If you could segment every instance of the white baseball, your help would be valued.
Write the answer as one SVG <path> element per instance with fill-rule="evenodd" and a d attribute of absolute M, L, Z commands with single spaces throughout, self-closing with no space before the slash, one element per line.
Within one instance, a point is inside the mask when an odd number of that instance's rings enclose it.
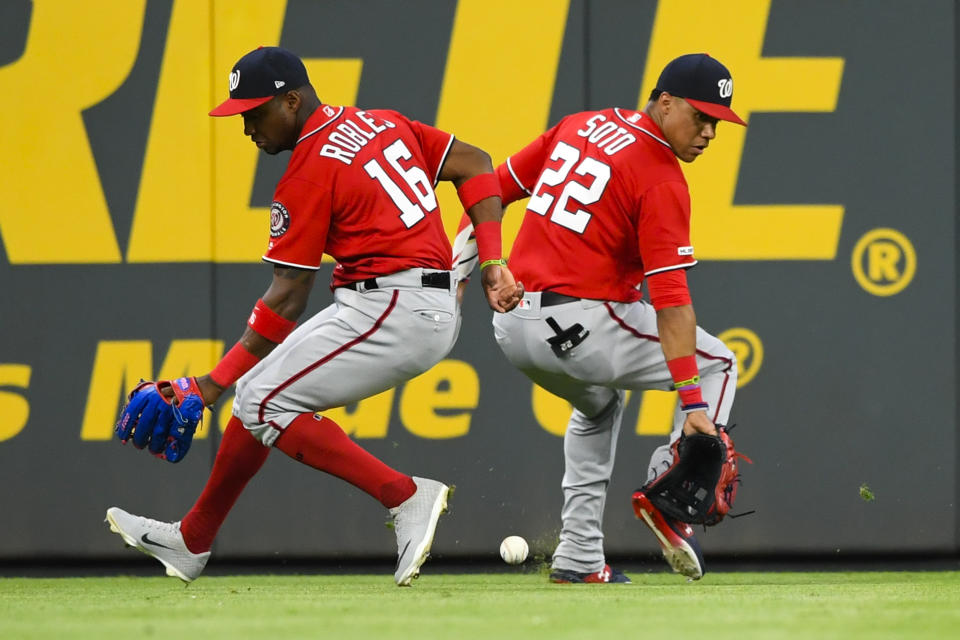
<path fill-rule="evenodd" d="M 500 545 L 500 554 L 503 560 L 508 564 L 515 565 L 523 563 L 528 558 L 529 549 L 528 544 L 522 536 L 512 535 L 505 538 Z"/>

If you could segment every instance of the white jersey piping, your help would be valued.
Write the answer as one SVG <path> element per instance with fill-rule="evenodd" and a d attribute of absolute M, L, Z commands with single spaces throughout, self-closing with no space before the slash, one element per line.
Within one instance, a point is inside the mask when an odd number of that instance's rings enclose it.
<path fill-rule="evenodd" d="M 525 187 L 521 182 L 514 172 L 510 159 L 509 157 L 506 162 L 507 167 L 510 174 L 516 183 L 523 191 L 529 195 L 532 195 L 530 190 Z"/>
<path fill-rule="evenodd" d="M 344 106 L 341 106 L 336 114 L 315 129 L 306 134 L 305 134 L 298 139 L 296 144 L 298 144 L 307 138 L 315 134 L 335 120 L 342 114 L 344 110 Z"/>
<path fill-rule="evenodd" d="M 433 186 L 436 187 L 439 181 L 439 174 L 440 174 L 454 142 L 456 137 L 451 133 L 450 139 L 438 165 L 433 183 Z"/>
<path fill-rule="evenodd" d="M 699 263 L 696 260 L 690 263 L 686 263 L 664 267 L 645 272 L 644 275 L 646 277 L 654 274 L 672 270 L 681 269 L 686 269 L 694 266 Z"/>
<path fill-rule="evenodd" d="M 266 262 L 277 264 L 285 266 L 315 271 L 319 270 L 320 266 L 310 266 L 293 263 L 286 262 L 262 256 L 262 260 Z"/>
<path fill-rule="evenodd" d="M 630 122 L 622 116 L 618 107 L 613 109 L 619 119 L 629 126 L 641 131 L 659 142 L 665 146 L 671 148 L 669 143 L 642 127 Z"/>

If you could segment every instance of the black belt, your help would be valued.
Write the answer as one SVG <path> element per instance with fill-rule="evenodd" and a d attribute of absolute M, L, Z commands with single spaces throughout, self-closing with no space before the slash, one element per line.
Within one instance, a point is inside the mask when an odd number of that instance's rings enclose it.
<path fill-rule="evenodd" d="M 552 291 L 543 291 L 540 295 L 540 307 L 546 307 L 580 301 L 581 298 L 574 297 Z"/>
<path fill-rule="evenodd" d="M 431 272 L 429 273 L 423 273 L 421 277 L 421 283 L 424 288 L 434 288 L 450 290 L 450 272 Z M 353 282 L 342 285 L 342 287 L 357 291 L 376 289 L 381 288 L 377 278 L 370 278 L 365 280 Z"/>

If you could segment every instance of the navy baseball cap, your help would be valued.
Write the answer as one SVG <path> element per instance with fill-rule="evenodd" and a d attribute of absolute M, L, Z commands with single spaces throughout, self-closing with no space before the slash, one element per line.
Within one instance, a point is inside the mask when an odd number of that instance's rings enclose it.
<path fill-rule="evenodd" d="M 296 54 L 279 47 L 259 47 L 240 58 L 234 66 L 229 77 L 229 98 L 210 112 L 210 116 L 226 116 L 235 115 L 254 108 L 287 91 L 309 84 L 307 73 L 304 64 Z"/>
<path fill-rule="evenodd" d="M 704 53 L 682 55 L 666 65 L 657 82 L 656 89 L 684 99 L 698 110 L 715 118 L 746 126 L 746 124 L 730 107 L 732 101 L 733 85 L 731 74 L 725 66 L 715 59 Z"/>

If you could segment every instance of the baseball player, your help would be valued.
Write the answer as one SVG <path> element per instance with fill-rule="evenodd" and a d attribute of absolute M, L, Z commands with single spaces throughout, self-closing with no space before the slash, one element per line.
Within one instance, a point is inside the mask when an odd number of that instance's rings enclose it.
<path fill-rule="evenodd" d="M 154 415 L 128 409 L 150 392 L 183 409 L 182 398 L 198 396 L 209 406 L 236 381 L 236 399 L 208 481 L 196 503 L 180 522 L 160 522 L 110 507 L 106 517 L 111 529 L 129 544 L 161 561 L 169 574 L 190 583 L 204 570 L 214 537 L 248 481 L 258 472 L 272 447 L 305 464 L 340 477 L 377 499 L 393 516 L 398 548 L 395 584 L 407 587 L 427 558 L 439 516 L 446 506 L 448 486 L 435 480 L 409 476 L 391 468 L 361 448 L 321 412 L 380 393 L 429 369 L 447 354 L 456 340 L 459 324 L 456 275 L 451 268 L 451 247 L 443 228 L 434 188 L 438 180 L 452 181 L 476 228 L 484 288 L 490 308 L 505 313 L 523 297 L 500 255 L 500 187 L 488 155 L 451 135 L 393 112 L 322 104 L 309 82 L 304 65 L 296 55 L 279 47 L 261 47 L 243 56 L 231 70 L 229 99 L 209 113 L 214 116 L 242 115 L 244 134 L 269 155 L 291 149 L 289 164 L 274 193 L 265 261 L 273 265 L 273 281 L 254 307 L 241 338 L 208 375 L 138 387 L 118 427 L 147 439 Z M 337 260 L 332 279 L 334 303 L 296 328 L 325 252 Z"/>
<path fill-rule="evenodd" d="M 718 61 L 705 54 L 687 54 L 672 61 L 663 70 L 643 112 L 617 108 L 571 114 L 497 168 L 505 204 L 529 196 L 526 212 L 510 257 L 510 270 L 528 289 L 517 309 L 493 319 L 496 340 L 508 359 L 537 384 L 575 406 L 564 439 L 565 471 L 562 484 L 564 498 L 560 542 L 553 555 L 551 580 L 558 583 L 629 582 L 629 578 L 604 562 L 602 523 L 607 487 L 611 478 L 626 389 L 677 389 L 680 398 L 670 442 L 694 433 L 717 434 L 715 425 L 727 423 L 736 388 L 737 366 L 734 355 L 721 341 L 697 327 L 685 272 L 697 263 L 689 238 L 690 197 L 679 162 L 694 162 L 715 138 L 719 120 L 746 125 L 730 108 L 733 84 L 729 71 Z M 694 580 L 704 575 L 704 560 L 690 525 L 665 517 L 640 490 L 633 497 L 634 510 L 654 532 L 672 569 Z M 649 465 L 648 482 L 667 470 L 674 460 L 670 443 L 655 449 Z M 464 221 L 455 248 L 455 260 L 464 274 L 470 273 L 469 224 Z M 640 283 L 646 280 L 651 302 L 641 299 Z"/>

